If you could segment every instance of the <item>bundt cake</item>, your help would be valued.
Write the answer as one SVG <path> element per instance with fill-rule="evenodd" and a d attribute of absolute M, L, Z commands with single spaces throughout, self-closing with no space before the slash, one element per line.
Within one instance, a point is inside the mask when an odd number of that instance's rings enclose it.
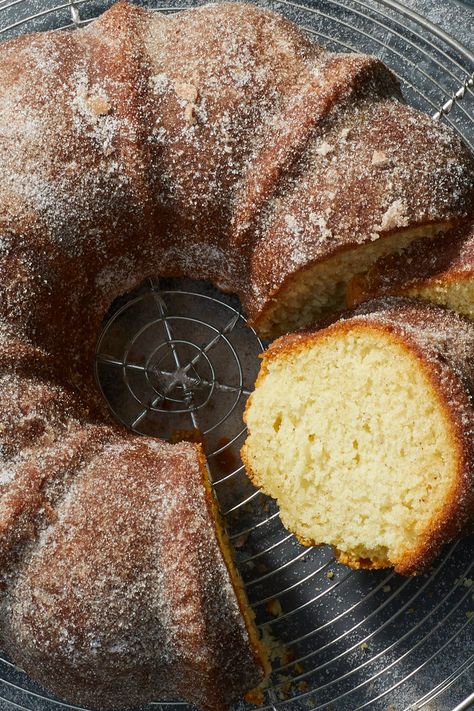
<path fill-rule="evenodd" d="M 199 449 L 190 445 L 169 446 L 131 438 L 111 425 L 91 374 L 95 343 L 103 315 L 113 299 L 151 275 L 184 276 L 209 280 L 222 289 L 238 293 L 251 320 L 261 334 L 274 335 L 343 303 L 346 282 L 383 255 L 458 223 L 472 208 L 473 158 L 453 132 L 403 103 L 397 79 L 372 56 L 328 54 L 283 18 L 248 5 L 212 5 L 166 16 L 120 2 L 85 29 L 20 36 L 0 46 L 0 396 L 2 400 L 0 554 L 3 562 L 0 622 L 0 644 L 24 670 L 70 702 L 105 707 L 129 706 L 166 694 L 218 711 L 264 677 L 265 660 L 208 494 Z"/>
<path fill-rule="evenodd" d="M 448 235 L 425 240 L 416 241 L 400 252 L 380 259 L 364 274 L 355 276 L 347 288 L 347 306 L 353 307 L 372 298 L 389 295 L 399 295 L 412 296 L 448 307 L 474 320 L 474 224 L 467 227 L 462 226 Z"/>
<path fill-rule="evenodd" d="M 340 561 L 356 568 L 377 568 L 393 566 L 400 574 L 415 574 L 431 563 L 443 544 L 471 530 L 474 513 L 474 324 L 453 312 L 415 300 L 391 297 L 370 302 L 323 330 L 287 335 L 274 342 L 264 355 L 261 370 L 244 414 L 249 433 L 241 454 L 253 482 L 278 501 L 282 522 L 305 544 L 332 544 Z"/>

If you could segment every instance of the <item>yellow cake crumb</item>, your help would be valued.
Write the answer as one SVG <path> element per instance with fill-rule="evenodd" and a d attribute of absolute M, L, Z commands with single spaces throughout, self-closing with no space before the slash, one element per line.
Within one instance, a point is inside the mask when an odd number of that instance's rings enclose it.
<path fill-rule="evenodd" d="M 248 435 L 242 454 L 250 475 L 263 491 L 277 499 L 282 523 L 307 544 L 327 543 L 335 547 L 341 562 L 362 567 L 383 567 L 394 565 L 419 544 L 433 517 L 443 504 L 457 474 L 457 452 L 452 446 L 453 426 L 416 354 L 385 331 L 364 327 L 344 332 L 329 329 L 318 342 L 266 361 L 246 412 Z M 325 576 L 332 578 L 331 570 Z"/>

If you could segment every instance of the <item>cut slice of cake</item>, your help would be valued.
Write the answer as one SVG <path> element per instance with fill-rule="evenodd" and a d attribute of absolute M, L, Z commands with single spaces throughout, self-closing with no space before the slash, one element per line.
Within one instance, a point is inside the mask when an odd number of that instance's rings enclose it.
<path fill-rule="evenodd" d="M 249 434 L 241 453 L 250 477 L 264 492 L 277 499 L 283 524 L 305 544 L 332 544 L 339 560 L 353 567 L 379 568 L 393 566 L 400 574 L 416 574 L 430 563 L 444 544 L 466 532 L 474 515 L 474 411 L 471 391 L 474 383 L 474 325 L 451 311 L 410 299 L 390 298 L 370 302 L 324 330 L 287 335 L 276 341 L 265 354 L 255 390 L 248 402 L 245 417 Z"/>

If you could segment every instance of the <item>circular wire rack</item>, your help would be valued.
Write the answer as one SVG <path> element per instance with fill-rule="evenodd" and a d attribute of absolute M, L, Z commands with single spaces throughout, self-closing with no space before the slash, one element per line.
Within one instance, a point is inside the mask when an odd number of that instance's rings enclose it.
<path fill-rule="evenodd" d="M 198 281 L 153 279 L 112 305 L 98 342 L 95 370 L 103 393 L 116 417 L 135 432 L 173 440 L 188 439 L 204 442 L 214 488 L 261 634 L 271 648 L 272 673 L 262 709 L 270 711 L 355 711 L 361 709 L 396 711 L 467 709 L 474 701 L 474 648 L 471 623 L 474 616 L 474 559 L 472 538 L 452 544 L 429 571 L 418 578 L 403 578 L 390 571 L 354 571 L 336 563 L 330 547 L 304 548 L 281 525 L 275 505 L 249 483 L 238 455 L 246 435 L 241 416 L 256 376 L 264 344 L 246 321 L 237 299 Z M 289 17 L 330 50 L 371 52 L 386 62 L 399 77 L 408 102 L 452 126 L 473 150 L 474 134 L 474 56 L 453 38 L 395 0 L 322 0 L 303 2 L 275 0 L 261 3 Z M 24 32 L 64 28 L 75 29 L 87 24 L 111 4 L 110 0 L 0 0 L 0 41 Z M 0 656 L 0 708 L 33 711 L 58 711 L 74 708 L 46 694 L 7 659 Z M 166 13 L 201 3 L 179 0 L 172 5 L 152 0 L 145 4 Z M 175 702 L 157 699 L 151 706 L 185 706 Z"/>

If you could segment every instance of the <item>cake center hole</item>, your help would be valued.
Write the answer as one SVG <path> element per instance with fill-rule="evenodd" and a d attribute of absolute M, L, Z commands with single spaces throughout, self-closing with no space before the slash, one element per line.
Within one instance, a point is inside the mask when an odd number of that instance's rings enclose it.
<path fill-rule="evenodd" d="M 112 411 L 120 422 L 137 432 L 174 441 L 183 440 L 182 433 L 199 431 L 204 439 L 207 454 L 233 447 L 236 462 L 244 430 L 242 413 L 259 368 L 258 355 L 264 346 L 241 314 L 237 297 L 222 294 L 205 282 L 196 282 L 185 279 L 149 279 L 132 292 L 121 297 L 112 305 L 97 344 L 95 371 L 100 388 Z"/>

